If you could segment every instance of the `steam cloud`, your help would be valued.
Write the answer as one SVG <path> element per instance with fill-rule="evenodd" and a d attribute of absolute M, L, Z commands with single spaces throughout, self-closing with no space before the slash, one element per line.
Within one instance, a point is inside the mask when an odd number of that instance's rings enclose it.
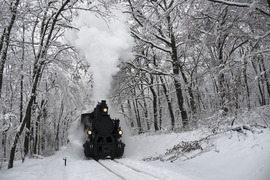
<path fill-rule="evenodd" d="M 94 100 L 99 101 L 102 99 L 106 99 L 109 94 L 111 86 L 112 75 L 116 73 L 120 69 L 116 68 L 120 61 L 123 61 L 132 58 L 131 50 L 133 45 L 133 39 L 130 34 L 129 30 L 125 23 L 126 19 L 125 15 L 119 10 L 113 10 L 113 17 L 116 17 L 106 22 L 103 18 L 98 15 L 91 12 L 84 11 L 80 11 L 77 18 L 73 21 L 73 25 L 79 29 L 79 31 L 70 31 L 65 34 L 67 38 L 79 51 L 86 59 L 90 64 L 90 68 L 93 74 L 94 86 Z M 119 7 L 120 10 L 123 7 Z"/>

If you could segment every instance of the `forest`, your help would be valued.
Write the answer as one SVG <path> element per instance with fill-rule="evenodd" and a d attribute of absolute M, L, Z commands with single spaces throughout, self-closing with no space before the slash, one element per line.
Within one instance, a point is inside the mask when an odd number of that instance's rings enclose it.
<path fill-rule="evenodd" d="M 75 46 L 66 39 L 67 30 L 80 31 L 78 27 L 74 27 L 73 19 L 77 17 L 79 11 L 90 12 L 104 21 L 109 21 L 114 18 L 113 11 L 121 6 L 126 8 L 119 9 L 127 16 L 125 23 L 133 40 L 132 57 L 117 64 L 117 71 L 112 74 L 109 90 L 108 99 L 126 124 L 134 134 L 162 131 L 175 131 L 179 132 L 203 126 L 217 127 L 235 123 L 235 119 L 223 118 L 221 122 L 216 120 L 218 116 L 227 116 L 236 117 L 254 110 L 266 120 L 261 125 L 256 122 L 247 122 L 251 125 L 269 127 L 270 87 L 270 0 L 116 0 L 8 0 L 0 0 L 0 143 L 0 169 L 4 163 L 8 161 L 8 168 L 12 168 L 14 159 L 24 161 L 25 157 L 47 156 L 52 154 L 68 143 L 68 132 L 73 122 L 78 121 L 81 113 L 96 104 L 93 92 L 95 87 L 93 75 L 89 69 L 91 65 Z"/>

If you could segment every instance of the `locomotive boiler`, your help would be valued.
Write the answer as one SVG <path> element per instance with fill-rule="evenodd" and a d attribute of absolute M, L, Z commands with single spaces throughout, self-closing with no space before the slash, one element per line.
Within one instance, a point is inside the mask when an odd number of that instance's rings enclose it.
<path fill-rule="evenodd" d="M 123 154 L 125 145 L 120 139 L 123 133 L 119 124 L 120 120 L 118 119 L 111 119 L 108 113 L 108 107 L 105 100 L 102 100 L 94 109 L 94 111 L 90 113 L 86 113 L 81 115 L 81 122 L 84 127 L 84 131 L 86 132 L 88 137 L 86 141 L 83 145 L 84 149 L 84 153 L 87 158 L 92 158 L 96 160 L 101 159 L 110 158 L 112 159 L 121 157 Z"/>

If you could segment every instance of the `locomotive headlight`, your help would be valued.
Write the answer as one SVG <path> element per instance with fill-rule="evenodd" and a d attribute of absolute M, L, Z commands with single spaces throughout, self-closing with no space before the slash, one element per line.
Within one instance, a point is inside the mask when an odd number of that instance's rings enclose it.
<path fill-rule="evenodd" d="M 119 132 L 118 130 L 118 134 L 121 135 L 124 133 L 120 130 Z"/>
<path fill-rule="evenodd" d="M 103 111 L 104 112 L 106 113 L 108 110 L 107 108 L 104 108 Z"/>
<path fill-rule="evenodd" d="M 91 130 L 88 130 L 87 134 L 90 135 L 92 134 Z"/>

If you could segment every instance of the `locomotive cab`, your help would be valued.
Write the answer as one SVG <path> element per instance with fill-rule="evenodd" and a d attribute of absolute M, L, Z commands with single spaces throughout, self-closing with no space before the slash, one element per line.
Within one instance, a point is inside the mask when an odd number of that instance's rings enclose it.
<path fill-rule="evenodd" d="M 119 140 L 123 133 L 119 125 L 119 119 L 111 119 L 108 113 L 108 107 L 105 100 L 102 100 L 96 107 L 92 113 L 82 114 L 81 117 L 81 122 L 84 126 L 84 130 L 87 132 L 88 136 L 87 141 L 83 144 L 84 149 L 84 153 L 87 158 L 92 158 L 96 160 L 108 158 L 108 157 L 112 159 L 121 157 L 123 155 L 124 151 L 125 144 Z"/>

